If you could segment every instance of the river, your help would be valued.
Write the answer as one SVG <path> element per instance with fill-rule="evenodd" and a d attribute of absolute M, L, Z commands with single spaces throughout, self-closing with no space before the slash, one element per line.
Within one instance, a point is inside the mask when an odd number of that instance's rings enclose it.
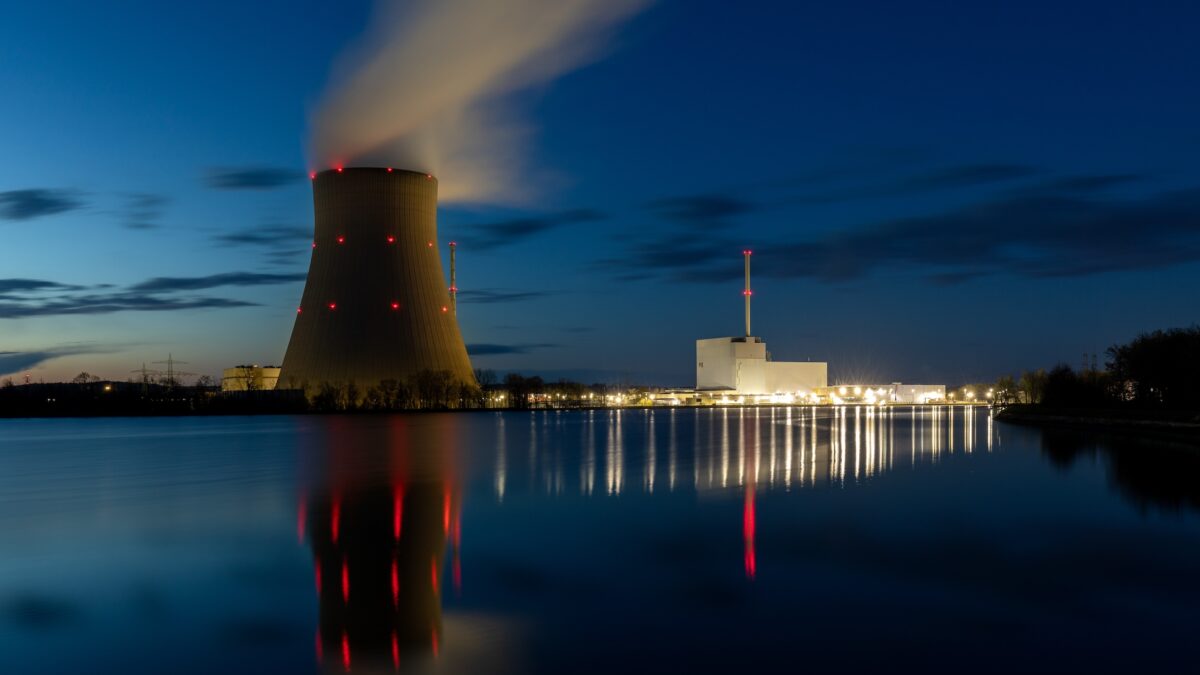
<path fill-rule="evenodd" d="M 0 420 L 0 673 L 279 673 L 427 671 L 453 673 L 707 672 L 879 672 L 1181 671 L 1194 665 L 1194 622 L 1200 606 L 1200 450 L 1162 441 L 1015 426 L 992 420 L 986 408 L 796 408 L 562 411 L 350 416 Z"/>

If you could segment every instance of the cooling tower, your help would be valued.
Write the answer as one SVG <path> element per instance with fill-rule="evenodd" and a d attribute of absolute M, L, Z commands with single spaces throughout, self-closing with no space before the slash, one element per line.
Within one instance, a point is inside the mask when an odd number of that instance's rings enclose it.
<path fill-rule="evenodd" d="M 437 179 L 422 173 L 380 168 L 344 168 L 324 171 L 313 176 L 315 231 L 309 273 L 280 375 L 281 388 L 314 388 L 326 383 L 342 386 L 352 382 L 361 392 L 387 378 L 405 382 L 420 371 L 447 371 L 460 382 L 474 384 L 473 374 L 444 280 L 436 234 Z"/>

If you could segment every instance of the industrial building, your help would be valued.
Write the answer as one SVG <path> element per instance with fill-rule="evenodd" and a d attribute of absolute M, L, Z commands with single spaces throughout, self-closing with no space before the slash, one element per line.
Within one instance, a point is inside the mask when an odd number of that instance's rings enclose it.
<path fill-rule="evenodd" d="M 765 341 L 761 338 L 752 336 L 751 325 L 750 250 L 743 251 L 745 270 L 745 286 L 743 291 L 745 311 L 745 335 L 738 337 L 723 337 L 696 340 L 696 394 L 760 398 L 788 394 L 795 396 L 807 396 L 817 389 L 827 387 L 828 369 L 826 362 L 779 362 L 770 360 Z"/>
<path fill-rule="evenodd" d="M 360 393 L 384 380 L 406 381 L 421 371 L 446 371 L 459 383 L 475 384 L 474 376 L 456 318 L 452 294 L 445 283 L 436 232 L 437 180 L 431 175 L 398 169 L 345 167 L 313 174 L 315 228 L 310 268 L 280 375 L 280 388 L 311 390 L 324 384 L 355 386 Z"/>
<path fill-rule="evenodd" d="M 240 365 L 222 370 L 221 390 L 225 392 L 232 391 L 270 391 L 276 389 L 281 369 L 274 366 Z"/>

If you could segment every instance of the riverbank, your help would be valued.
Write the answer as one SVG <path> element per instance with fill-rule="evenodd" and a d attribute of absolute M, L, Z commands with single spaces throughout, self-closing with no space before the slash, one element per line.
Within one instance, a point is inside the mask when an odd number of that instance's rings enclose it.
<path fill-rule="evenodd" d="M 1067 426 L 1092 429 L 1151 433 L 1191 439 L 1200 439 L 1200 413 L 1189 411 L 1160 411 L 1129 409 L 1090 409 L 1056 408 L 1037 405 L 1011 405 L 1005 407 L 996 414 L 996 419 L 1017 424 Z"/>

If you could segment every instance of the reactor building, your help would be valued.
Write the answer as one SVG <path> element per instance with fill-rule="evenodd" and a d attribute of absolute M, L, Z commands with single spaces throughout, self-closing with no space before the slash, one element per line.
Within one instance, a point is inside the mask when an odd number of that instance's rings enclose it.
<path fill-rule="evenodd" d="M 754 398 L 786 394 L 812 395 L 815 391 L 827 387 L 828 367 L 826 362 L 782 362 L 770 360 L 763 338 L 751 336 L 750 250 L 743 252 L 745 263 L 745 286 L 743 291 L 745 310 L 745 336 L 702 339 L 696 341 L 696 392 L 705 395 L 728 395 Z"/>
<path fill-rule="evenodd" d="M 436 233 L 437 181 L 432 175 L 396 169 L 344 167 L 312 174 L 315 226 L 309 272 L 279 376 L 280 389 L 313 388 L 329 383 L 340 387 L 352 383 L 362 391 L 387 379 L 403 382 L 423 371 L 448 371 L 457 382 L 474 384 L 475 378 L 453 309 L 452 292 L 445 284 Z"/>

